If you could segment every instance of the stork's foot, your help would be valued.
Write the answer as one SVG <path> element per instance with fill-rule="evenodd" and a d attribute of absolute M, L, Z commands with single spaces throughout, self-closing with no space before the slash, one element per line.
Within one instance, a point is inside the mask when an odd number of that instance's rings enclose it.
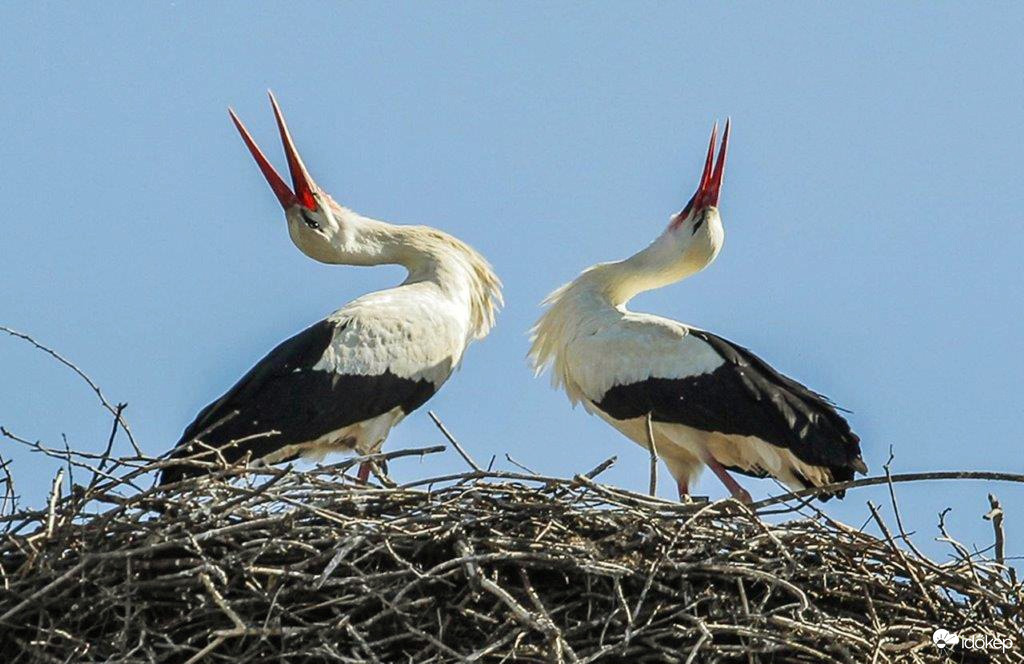
<path fill-rule="evenodd" d="M 733 498 L 738 501 L 748 505 L 753 503 L 751 495 L 744 489 L 737 482 L 722 465 L 712 458 L 708 458 L 706 462 L 713 472 L 730 492 Z"/>
<path fill-rule="evenodd" d="M 360 484 L 366 484 L 368 480 L 371 470 L 371 466 L 369 462 L 364 462 L 360 464 L 357 476 L 357 478 Z"/>

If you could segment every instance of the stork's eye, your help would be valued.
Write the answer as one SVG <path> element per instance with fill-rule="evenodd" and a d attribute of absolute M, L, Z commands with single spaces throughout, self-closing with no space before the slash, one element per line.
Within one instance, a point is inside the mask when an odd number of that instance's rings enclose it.
<path fill-rule="evenodd" d="M 703 224 L 705 220 L 704 216 L 702 216 L 695 221 L 692 229 L 691 234 L 695 234 L 696 232 Z"/>
<path fill-rule="evenodd" d="M 303 210 L 302 216 L 303 220 L 310 229 L 320 229 L 320 223 L 308 213 Z"/>

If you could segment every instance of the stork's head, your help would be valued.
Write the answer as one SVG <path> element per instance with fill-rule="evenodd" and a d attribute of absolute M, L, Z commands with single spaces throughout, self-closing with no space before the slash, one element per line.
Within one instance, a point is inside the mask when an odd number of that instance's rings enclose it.
<path fill-rule="evenodd" d="M 269 95 L 286 155 L 293 186 L 289 188 L 260 149 L 244 125 L 230 107 L 229 113 L 242 138 L 284 210 L 291 239 L 302 252 L 316 260 L 329 263 L 337 261 L 337 246 L 344 246 L 346 229 L 345 219 L 347 212 L 336 203 L 313 180 L 298 153 L 273 93 Z"/>
<path fill-rule="evenodd" d="M 673 216 L 665 233 L 684 254 L 684 262 L 696 270 L 702 268 L 714 260 L 722 246 L 724 236 L 718 204 L 726 159 L 731 122 L 727 119 L 716 163 L 713 160 L 718 127 L 716 122 L 712 132 L 703 170 L 696 192 L 682 210 Z"/>

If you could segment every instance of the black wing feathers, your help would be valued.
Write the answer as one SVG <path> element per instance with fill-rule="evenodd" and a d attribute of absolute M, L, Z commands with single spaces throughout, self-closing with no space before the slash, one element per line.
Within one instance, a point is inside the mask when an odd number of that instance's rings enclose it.
<path fill-rule="evenodd" d="M 849 424 L 829 399 L 779 372 L 752 352 L 723 338 L 702 330 L 692 330 L 693 334 L 711 345 L 726 361 L 726 366 L 744 377 L 744 383 L 750 397 L 756 400 L 770 399 L 785 422 L 788 435 L 783 435 L 779 440 L 789 442 L 781 445 L 790 449 L 798 458 L 807 463 L 833 467 L 850 465 L 860 458 L 859 438 L 853 433 Z M 768 442 L 777 444 L 776 439 L 764 438 Z M 846 479 L 852 479 L 852 470 L 850 470 Z"/>
<path fill-rule="evenodd" d="M 249 454 L 255 459 L 271 454 L 288 445 L 307 442 L 346 426 L 376 417 L 399 406 L 406 414 L 424 404 L 436 391 L 435 385 L 426 379 L 414 380 L 398 377 L 389 371 L 376 375 L 359 375 L 312 369 L 331 344 L 337 325 L 327 320 L 317 323 L 277 346 L 248 372 L 223 396 L 202 410 L 186 429 L 171 455 L 175 457 L 193 456 L 203 448 L 189 444 L 198 436 L 204 445 L 217 448 L 227 462 L 234 462 Z M 199 473 L 200 469 L 174 466 L 164 470 L 160 483 L 175 482 L 184 476 Z"/>
<path fill-rule="evenodd" d="M 852 479 L 854 470 L 864 466 L 860 460 L 859 439 L 828 399 L 780 373 L 747 349 L 708 332 L 694 329 L 691 334 L 703 340 L 725 359 L 725 363 L 713 372 L 682 378 L 650 378 L 639 383 L 615 386 L 608 391 L 596 406 L 613 417 L 623 419 L 643 416 L 650 412 L 655 421 L 678 423 L 702 430 L 730 434 L 755 436 L 776 446 L 787 448 L 803 462 L 831 468 L 835 481 Z"/>

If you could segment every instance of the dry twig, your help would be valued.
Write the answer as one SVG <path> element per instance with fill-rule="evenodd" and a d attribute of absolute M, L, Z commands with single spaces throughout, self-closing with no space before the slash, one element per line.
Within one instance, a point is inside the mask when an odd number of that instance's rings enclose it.
<path fill-rule="evenodd" d="M 652 413 L 648 412 L 645 422 L 649 453 L 649 487 L 648 492 L 650 496 L 656 496 L 657 492 L 657 476 L 658 456 L 652 419 Z"/>

